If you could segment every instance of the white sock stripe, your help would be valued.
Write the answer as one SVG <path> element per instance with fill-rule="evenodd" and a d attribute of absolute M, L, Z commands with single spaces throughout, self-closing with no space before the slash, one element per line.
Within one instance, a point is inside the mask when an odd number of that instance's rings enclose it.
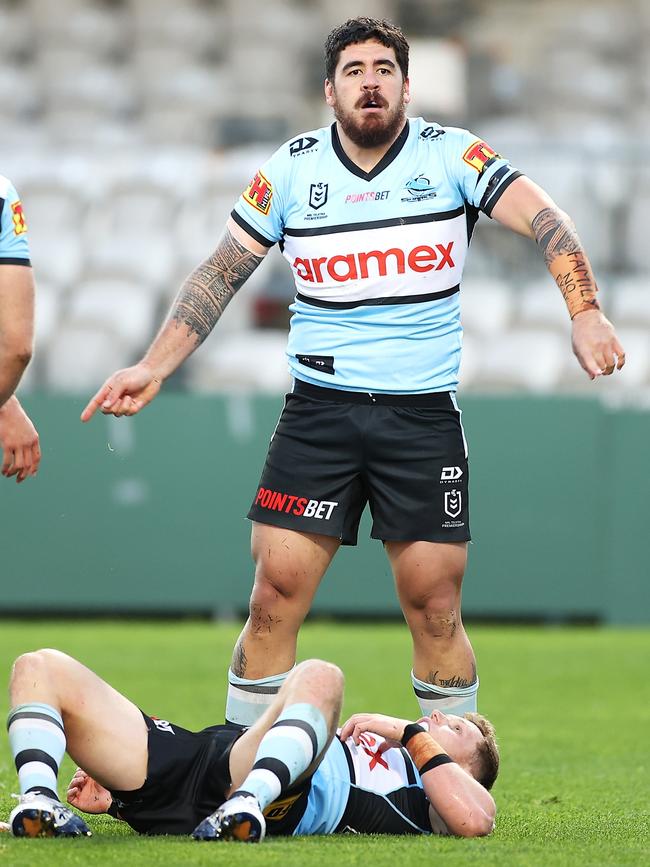
<path fill-rule="evenodd" d="M 34 761 L 23 764 L 18 771 L 19 780 L 29 777 L 36 777 L 46 779 L 52 781 L 54 785 L 48 782 L 48 787 L 56 789 L 57 776 L 50 766 L 41 762 Z"/>
<path fill-rule="evenodd" d="M 311 764 L 314 758 L 312 741 L 307 732 L 302 729 L 292 726 L 277 726 L 270 729 L 265 735 L 258 752 L 258 758 L 262 755 L 267 756 L 271 750 L 275 754 L 278 741 L 284 740 L 291 746 L 300 747 L 302 751 L 304 759 L 307 765 Z M 269 744 L 269 752 L 264 748 Z M 270 742 L 274 742 L 272 746 Z"/>
<path fill-rule="evenodd" d="M 228 692 L 231 697 L 246 704 L 255 705 L 262 705 L 269 706 L 277 693 L 258 693 L 245 691 L 230 683 Z"/>
<path fill-rule="evenodd" d="M 231 686 L 254 687 L 275 687 L 279 688 L 284 682 L 293 669 L 279 674 L 257 679 L 250 679 L 237 676 L 229 668 L 228 675 L 228 681 Z"/>
<path fill-rule="evenodd" d="M 21 732 L 38 730 L 46 731 L 60 742 L 65 750 L 66 741 L 65 734 L 61 730 L 59 726 L 52 722 L 48 722 L 47 720 L 30 718 L 23 718 L 14 720 L 10 724 L 8 730 L 9 736 Z"/>
<path fill-rule="evenodd" d="M 253 784 L 262 785 L 268 789 L 271 800 L 274 800 L 281 793 L 281 785 L 279 779 L 273 772 L 263 768 L 257 768 L 250 772 L 241 788 L 246 790 L 246 786 Z"/>

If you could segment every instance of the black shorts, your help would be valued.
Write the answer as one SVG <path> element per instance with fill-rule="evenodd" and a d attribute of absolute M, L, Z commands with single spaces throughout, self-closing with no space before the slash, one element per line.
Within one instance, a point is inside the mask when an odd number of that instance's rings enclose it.
<path fill-rule="evenodd" d="M 296 380 L 294 390 L 286 396 L 285 406 L 272 439 L 257 493 L 247 517 L 255 521 L 289 529 L 341 538 L 343 544 L 356 545 L 359 522 L 367 502 L 373 516 L 372 537 L 384 541 L 460 542 L 469 540 L 468 463 L 460 413 L 450 392 L 415 395 L 374 395 L 315 386 Z"/>
<path fill-rule="evenodd" d="M 148 758 L 147 779 L 141 788 L 132 792 L 111 791 L 119 816 L 138 832 L 145 834 L 190 834 L 199 823 L 222 803 L 231 784 L 229 765 L 230 749 L 242 733 L 242 729 L 225 726 L 213 726 L 198 732 L 191 732 L 165 720 L 159 720 L 143 714 L 148 730 Z"/>
<path fill-rule="evenodd" d="M 150 717 L 142 713 L 148 729 L 148 756 L 147 779 L 140 789 L 133 791 L 111 791 L 114 804 L 111 813 L 125 821 L 138 833 L 152 835 L 189 835 L 203 819 L 212 813 L 222 804 L 231 785 L 229 765 L 230 750 L 245 729 L 230 725 L 216 725 L 194 733 L 167 721 Z M 271 835 L 291 835 L 304 814 L 311 785 L 311 778 L 307 778 L 297 789 L 287 791 L 281 799 L 270 805 L 265 812 L 267 819 L 267 832 Z"/>

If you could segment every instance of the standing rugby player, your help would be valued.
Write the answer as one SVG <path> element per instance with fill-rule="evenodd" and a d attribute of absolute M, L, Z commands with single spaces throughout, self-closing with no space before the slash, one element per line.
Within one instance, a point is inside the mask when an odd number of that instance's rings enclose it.
<path fill-rule="evenodd" d="M 327 38 L 325 97 L 337 120 L 330 126 L 298 135 L 284 145 L 260 168 L 234 208 L 216 251 L 186 279 L 158 336 L 140 363 L 110 376 L 81 414 L 86 422 L 97 409 L 118 416 L 136 414 L 157 395 L 163 381 L 206 339 L 226 305 L 277 242 L 295 277 L 296 289 L 287 353 L 294 384 L 272 441 L 250 512 L 255 576 L 249 616 L 234 650 L 229 680 L 227 720 L 249 726 L 265 710 L 295 662 L 297 634 L 320 582 L 340 544 L 355 544 L 360 516 L 367 503 L 373 515 L 372 537 L 382 540 L 394 574 L 400 603 L 414 640 L 412 683 L 424 714 L 437 710 L 461 714 L 476 710 L 478 681 L 475 658 L 460 616 L 461 587 L 470 536 L 467 449 L 456 399 L 461 346 L 460 283 L 472 231 L 480 212 L 538 243 L 549 272 L 563 294 L 572 322 L 573 350 L 591 380 L 622 367 L 625 357 L 611 324 L 599 310 L 595 277 L 572 222 L 541 189 L 473 133 L 405 115 L 409 100 L 408 43 L 393 23 L 366 18 L 349 19 Z"/>
<path fill-rule="evenodd" d="M 0 447 L 2 451 L 2 476 L 15 477 L 18 483 L 37 472 L 41 456 L 38 433 L 14 393 L 17 386 L 31 358 L 33 341 L 34 313 L 34 284 L 27 239 L 27 230 L 21 202 L 14 186 L 8 178 L 0 176 Z"/>

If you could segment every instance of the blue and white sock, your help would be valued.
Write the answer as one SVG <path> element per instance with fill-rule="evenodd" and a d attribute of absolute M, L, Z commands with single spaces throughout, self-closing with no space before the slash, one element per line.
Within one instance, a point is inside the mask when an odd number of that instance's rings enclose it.
<path fill-rule="evenodd" d="M 279 797 L 306 770 L 325 748 L 328 738 L 327 724 L 320 710 L 309 703 L 296 703 L 285 708 L 275 723 L 262 738 L 251 770 L 238 791 L 231 796 L 249 794 L 254 795 L 262 810 Z"/>
<path fill-rule="evenodd" d="M 21 795 L 34 790 L 58 800 L 57 787 L 58 770 L 66 748 L 66 740 L 62 717 L 51 705 L 35 702 L 15 706 L 9 713 L 7 723 L 9 741 L 18 774 Z"/>
<path fill-rule="evenodd" d="M 228 687 L 225 716 L 226 722 L 249 727 L 257 721 L 274 700 L 290 671 L 283 673 L 259 679 L 247 679 L 239 677 L 229 669 L 228 676 Z"/>
<path fill-rule="evenodd" d="M 479 679 L 467 687 L 442 687 L 419 680 L 411 670 L 411 678 L 414 691 L 423 715 L 429 716 L 433 710 L 437 710 L 455 715 L 462 716 L 467 712 L 477 712 L 477 696 L 479 685 Z"/>

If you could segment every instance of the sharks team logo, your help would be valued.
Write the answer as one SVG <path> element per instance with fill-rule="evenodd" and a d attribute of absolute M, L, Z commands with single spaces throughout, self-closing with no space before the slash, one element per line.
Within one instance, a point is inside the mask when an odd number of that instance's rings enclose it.
<path fill-rule="evenodd" d="M 408 202 L 420 201 L 433 198 L 437 195 L 435 187 L 431 184 L 429 179 L 422 174 L 407 181 L 405 188 L 409 195 L 402 197 L 401 201 Z"/>

